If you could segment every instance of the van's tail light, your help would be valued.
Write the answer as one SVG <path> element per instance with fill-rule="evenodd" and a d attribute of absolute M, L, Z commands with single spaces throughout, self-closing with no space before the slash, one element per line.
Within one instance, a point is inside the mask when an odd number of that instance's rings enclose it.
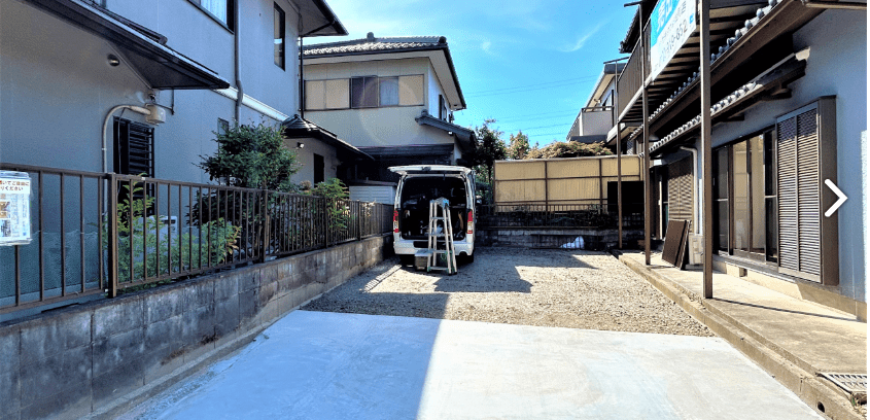
<path fill-rule="evenodd" d="M 398 217 L 399 219 L 399 214 L 398 210 L 394 210 L 393 215 L 393 232 L 395 233 L 399 233 L 400 231 L 399 226 L 399 222 Z"/>
<path fill-rule="evenodd" d="M 469 210 L 468 212 L 467 225 L 467 234 L 472 235 L 470 234 L 474 234 L 474 217 L 473 210 Z"/>

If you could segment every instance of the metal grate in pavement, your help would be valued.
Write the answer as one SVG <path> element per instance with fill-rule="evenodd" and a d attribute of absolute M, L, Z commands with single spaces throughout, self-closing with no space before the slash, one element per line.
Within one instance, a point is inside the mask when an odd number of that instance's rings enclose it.
<path fill-rule="evenodd" d="M 867 392 L 867 374 L 856 374 L 830 373 L 824 372 L 819 374 L 831 381 L 849 393 L 853 393 Z"/>

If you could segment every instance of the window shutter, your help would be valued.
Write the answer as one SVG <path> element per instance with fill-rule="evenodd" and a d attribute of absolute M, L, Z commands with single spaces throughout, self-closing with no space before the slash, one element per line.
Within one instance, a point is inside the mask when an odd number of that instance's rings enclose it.
<path fill-rule="evenodd" d="M 136 175 L 144 174 L 148 177 L 154 177 L 154 128 L 148 125 L 134 122 L 115 117 L 116 133 L 115 171 L 121 174 Z"/>
<path fill-rule="evenodd" d="M 780 272 L 829 285 L 838 285 L 838 248 L 837 215 L 827 218 L 822 214 L 833 202 L 830 194 L 825 192 L 824 179 L 836 180 L 836 136 L 834 128 L 835 111 L 833 98 L 824 98 L 819 101 L 779 118 L 776 125 Z"/>
<path fill-rule="evenodd" d="M 799 225 L 800 237 L 799 250 L 800 271 L 816 276 L 821 276 L 820 250 L 821 230 L 820 190 L 821 184 L 819 178 L 819 146 L 816 120 L 818 111 L 814 109 L 796 116 L 797 134 L 797 170 Z"/>
<path fill-rule="evenodd" d="M 668 199 L 668 220 L 676 220 L 689 221 L 694 227 L 693 194 L 693 166 L 691 158 L 686 158 L 668 165 L 667 197 Z"/>
<path fill-rule="evenodd" d="M 799 256 L 799 237 L 797 155 L 797 126 L 795 118 L 790 118 L 776 124 L 778 157 L 778 172 L 779 186 L 778 197 L 781 267 L 796 271 L 800 271 Z"/>

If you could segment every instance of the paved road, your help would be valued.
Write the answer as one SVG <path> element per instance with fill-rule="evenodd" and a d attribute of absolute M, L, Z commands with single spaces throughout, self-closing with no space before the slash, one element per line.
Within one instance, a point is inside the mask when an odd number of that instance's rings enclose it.
<path fill-rule="evenodd" d="M 295 311 L 268 328 L 256 341 L 231 358 L 213 366 L 207 373 L 187 380 L 128 414 L 125 418 L 148 419 L 448 419 L 746 419 L 787 420 L 822 419 L 793 394 L 719 338 L 632 333 L 389 316 Z"/>

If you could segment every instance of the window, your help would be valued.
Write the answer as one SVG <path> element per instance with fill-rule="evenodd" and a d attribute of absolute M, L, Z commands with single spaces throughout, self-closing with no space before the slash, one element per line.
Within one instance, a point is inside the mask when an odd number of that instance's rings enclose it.
<path fill-rule="evenodd" d="M 399 105 L 399 77 L 379 77 L 380 101 L 380 106 L 395 106 Z"/>
<path fill-rule="evenodd" d="M 724 147 L 715 151 L 714 164 L 714 175 L 713 182 L 714 194 L 716 203 L 714 209 L 714 239 L 716 247 L 718 250 L 727 252 L 730 248 L 729 241 L 730 236 L 729 225 L 730 216 L 729 209 L 729 188 L 728 184 L 729 162 L 728 147 Z"/>
<path fill-rule="evenodd" d="M 218 119 L 218 126 L 217 133 L 220 135 L 224 135 L 229 132 L 229 122 L 226 120 L 219 118 Z"/>
<path fill-rule="evenodd" d="M 390 76 L 382 77 L 368 76 L 349 79 L 311 80 L 305 81 L 305 102 L 306 110 L 322 110 L 356 108 L 365 108 L 399 106 L 420 106 L 424 104 L 423 85 L 423 75 L 408 75 L 406 76 Z"/>
<path fill-rule="evenodd" d="M 276 65 L 282 69 L 285 69 L 285 13 L 276 3 L 274 6 L 274 60 Z"/>
<path fill-rule="evenodd" d="M 418 106 L 424 104 L 423 85 L 423 75 L 410 75 L 406 76 L 398 76 L 399 96 L 399 106 Z"/>
<path fill-rule="evenodd" d="M 379 98 L 378 77 L 374 76 L 368 76 L 364 77 L 359 77 L 351 78 L 351 108 L 358 108 L 377 107 Z"/>
<path fill-rule="evenodd" d="M 316 186 L 316 184 L 324 181 L 325 179 L 324 168 L 325 170 L 324 157 L 318 154 L 314 154 L 314 164 L 313 168 L 314 172 L 314 178 L 313 182 Z"/>
<path fill-rule="evenodd" d="M 439 103 L 438 118 L 444 120 L 446 119 L 446 115 L 445 108 L 446 110 L 445 101 L 443 95 L 439 95 Z"/>
<path fill-rule="evenodd" d="M 143 175 L 149 177 L 154 177 L 154 128 L 150 126 L 117 117 L 114 117 L 114 147 L 114 169 L 116 173 L 131 175 Z"/>
<path fill-rule="evenodd" d="M 212 18 L 231 30 L 234 29 L 233 15 L 234 0 L 188 0 L 192 3 L 208 14 Z"/>

